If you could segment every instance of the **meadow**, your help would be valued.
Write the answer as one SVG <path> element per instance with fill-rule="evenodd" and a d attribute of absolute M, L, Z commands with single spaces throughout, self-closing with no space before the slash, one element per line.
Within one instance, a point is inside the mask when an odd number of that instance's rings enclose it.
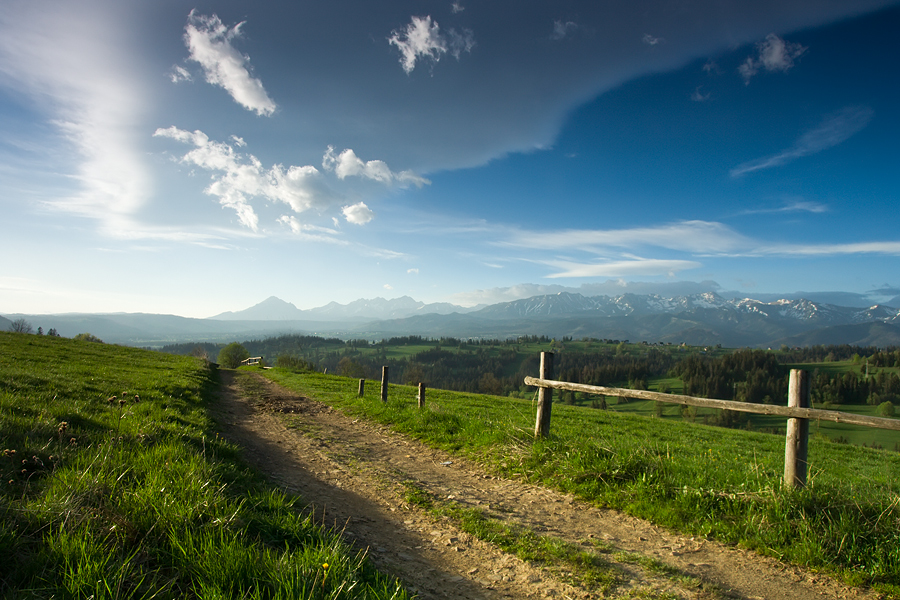
<path fill-rule="evenodd" d="M 570 492 L 595 505 L 613 508 L 690 535 L 704 536 L 751 549 L 814 570 L 828 571 L 854 585 L 869 584 L 891 597 L 900 597 L 900 455 L 889 451 L 834 443 L 815 435 L 809 447 L 810 477 L 808 488 L 790 491 L 783 488 L 784 437 L 769 434 L 706 426 L 702 424 L 554 403 L 550 439 L 533 440 L 535 402 L 516 398 L 428 390 L 425 410 L 416 409 L 415 386 L 389 385 L 389 402 L 380 402 L 378 386 L 369 386 L 365 397 L 357 398 L 357 380 L 317 373 L 295 373 L 281 368 L 259 372 L 290 389 L 358 416 L 376 420 L 428 444 L 476 460 L 498 474 Z"/>
<path fill-rule="evenodd" d="M 238 449 L 218 436 L 208 410 L 216 394 L 217 374 L 207 361 L 79 340 L 0 332 L 0 557 L 0 598 L 219 598 L 404 599 L 409 597 L 398 582 L 376 571 L 366 558 L 345 543 L 337 532 L 321 526 L 305 512 L 303 500 L 269 486 L 241 462 Z"/>

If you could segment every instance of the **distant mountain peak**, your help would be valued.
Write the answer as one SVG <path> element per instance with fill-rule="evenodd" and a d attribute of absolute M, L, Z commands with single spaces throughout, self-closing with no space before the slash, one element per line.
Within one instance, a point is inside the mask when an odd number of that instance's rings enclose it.
<path fill-rule="evenodd" d="M 293 304 L 280 299 L 275 296 L 271 296 L 261 302 L 244 310 L 233 312 L 229 311 L 209 318 L 217 320 L 255 320 L 264 321 L 297 320 L 303 318 L 304 311 L 300 310 Z"/>

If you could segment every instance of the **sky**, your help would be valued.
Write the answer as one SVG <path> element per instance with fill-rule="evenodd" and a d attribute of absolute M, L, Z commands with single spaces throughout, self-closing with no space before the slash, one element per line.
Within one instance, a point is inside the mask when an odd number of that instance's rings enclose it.
<path fill-rule="evenodd" d="M 895 40 L 900 26 L 900 2 L 885 0 L 640 1 L 630 2 L 494 0 L 197 2 L 104 0 L 0 0 L 0 313 L 143 312 L 203 317 L 246 308 L 274 295 L 303 309 L 362 298 L 410 296 L 420 301 L 476 305 L 563 291 L 614 295 L 625 292 L 675 294 L 715 291 L 728 297 L 833 292 L 874 304 L 900 295 L 900 149 L 900 87 Z"/>

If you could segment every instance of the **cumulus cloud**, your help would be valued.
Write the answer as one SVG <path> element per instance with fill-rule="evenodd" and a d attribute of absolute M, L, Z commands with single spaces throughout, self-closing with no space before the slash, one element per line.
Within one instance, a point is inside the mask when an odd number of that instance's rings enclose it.
<path fill-rule="evenodd" d="M 738 71 L 743 78 L 746 85 L 762 69 L 771 72 L 779 71 L 786 72 L 792 68 L 796 59 L 806 52 L 807 48 L 798 43 L 787 42 L 772 32 L 764 41 L 757 44 L 757 55 L 748 57 L 739 67 Z"/>
<path fill-rule="evenodd" d="M 786 164 L 798 158 L 814 154 L 837 145 L 843 142 L 866 127 L 874 115 L 874 111 L 867 107 L 848 107 L 824 119 L 821 124 L 805 133 L 789 148 L 770 156 L 746 162 L 730 170 L 731 177 L 738 177 L 748 173 Z"/>
<path fill-rule="evenodd" d="M 569 21 L 555 20 L 553 24 L 553 31 L 550 37 L 553 40 L 561 40 L 568 37 L 575 32 L 578 26 L 575 22 Z"/>
<path fill-rule="evenodd" d="M 391 171 L 387 164 L 380 160 L 362 161 L 352 149 L 346 149 L 336 155 L 333 147 L 329 145 L 323 158 L 323 168 L 330 171 L 334 171 L 338 178 L 343 180 L 348 177 L 357 176 L 377 181 L 387 185 L 396 184 L 401 186 L 411 184 L 421 187 L 431 182 L 427 179 L 423 178 L 408 170 L 397 173 Z"/>
<path fill-rule="evenodd" d="M 465 10 L 465 7 L 460 4 L 460 3 L 455 1 L 451 5 L 451 9 L 452 13 L 456 14 L 461 12 Z"/>
<path fill-rule="evenodd" d="M 228 29 L 215 14 L 208 16 L 198 14 L 193 9 L 189 15 L 184 37 L 185 43 L 190 51 L 189 59 L 201 64 L 207 83 L 219 86 L 226 90 L 236 102 L 259 115 L 270 115 L 276 110 L 276 105 L 269 97 L 260 80 L 251 76 L 249 70 L 249 57 L 242 54 L 232 46 L 232 40 L 240 36 L 240 29 L 244 21 Z"/>
<path fill-rule="evenodd" d="M 239 139 L 234 144 L 212 141 L 201 131 L 188 132 L 173 126 L 156 130 L 153 137 L 163 137 L 190 144 L 195 147 L 179 159 L 184 163 L 194 165 L 214 173 L 210 185 L 204 190 L 207 194 L 217 197 L 221 205 L 235 211 L 241 224 L 254 231 L 258 231 L 258 217 L 249 201 L 253 196 L 284 203 L 290 206 L 294 212 L 300 213 L 313 208 L 322 209 L 334 203 L 334 197 L 321 180 L 320 173 L 314 166 L 284 166 L 277 164 L 268 169 L 252 154 L 243 155 L 234 149 L 244 141 Z"/>
<path fill-rule="evenodd" d="M 407 274 L 418 275 L 419 273 L 419 269 L 417 268 L 411 268 L 407 270 Z"/>
<path fill-rule="evenodd" d="M 392 286 L 389 284 L 384 284 L 383 287 L 386 290 L 393 290 L 393 286 Z"/>
<path fill-rule="evenodd" d="M 431 16 L 419 17 L 413 16 L 410 23 L 400 30 L 393 30 L 388 40 L 389 44 L 397 47 L 401 53 L 400 63 L 406 73 L 412 73 L 418 60 L 429 60 L 433 63 L 438 62 L 442 54 L 448 53 L 458 59 L 463 52 L 471 52 L 475 45 L 474 35 L 471 30 L 464 29 L 461 33 L 452 28 L 448 30 L 447 35 L 442 34 L 438 23 L 432 20 Z"/>
<path fill-rule="evenodd" d="M 298 214 L 311 210 L 321 212 L 339 205 L 341 198 L 324 179 L 330 171 L 340 180 L 353 176 L 370 179 L 387 185 L 426 184 L 430 182 L 408 171 L 395 173 L 382 161 L 377 160 L 365 162 L 359 159 L 351 148 L 336 155 L 330 146 L 323 157 L 324 173 L 312 165 L 286 167 L 278 163 L 266 169 L 255 155 L 237 151 L 247 145 L 243 138 L 232 135 L 230 143 L 214 141 L 201 131 L 188 131 L 173 126 L 156 129 L 154 137 L 169 138 L 195 147 L 179 158 L 182 163 L 193 165 L 213 173 L 211 182 L 203 192 L 218 198 L 221 206 L 234 210 L 241 224 L 255 232 L 259 229 L 259 219 L 251 203 L 253 197 L 285 204 Z M 355 204 L 341 207 L 342 213 L 348 222 L 361 225 L 374 219 L 374 213 L 362 201 Z M 336 233 L 330 229 L 313 229 L 308 224 L 297 230 L 301 221 L 292 221 L 288 216 L 277 220 L 297 232 Z"/>
<path fill-rule="evenodd" d="M 360 225 L 366 224 L 374 219 L 374 212 L 370 210 L 364 202 L 360 202 L 353 205 L 343 206 L 342 211 L 346 220 L 350 223 Z"/>

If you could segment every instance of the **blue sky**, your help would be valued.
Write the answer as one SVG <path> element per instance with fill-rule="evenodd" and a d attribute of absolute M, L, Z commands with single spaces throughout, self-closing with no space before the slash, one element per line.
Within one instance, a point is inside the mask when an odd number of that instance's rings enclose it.
<path fill-rule="evenodd" d="M 616 3 L 495 1 L 343 2 L 141 2 L 0 0 L 0 199 L 3 217 L 0 313 L 149 312 L 201 317 L 244 308 L 274 295 L 304 308 L 379 296 L 475 305 L 564 290 L 586 293 L 686 293 L 709 290 L 744 296 L 799 292 L 846 292 L 873 303 L 899 295 L 900 87 L 894 42 L 900 23 L 900 2 L 828 0 L 739 3 L 708 0 Z"/>

